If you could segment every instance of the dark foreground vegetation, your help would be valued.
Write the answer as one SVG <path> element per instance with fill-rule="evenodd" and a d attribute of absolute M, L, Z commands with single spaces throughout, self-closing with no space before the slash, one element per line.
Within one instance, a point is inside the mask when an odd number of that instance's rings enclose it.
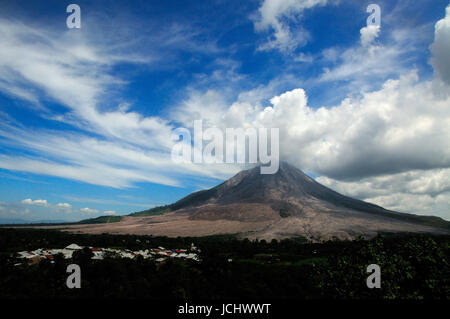
<path fill-rule="evenodd" d="M 380 236 L 372 240 L 330 241 L 318 244 L 306 243 L 302 238 L 270 242 L 260 241 L 237 240 L 232 236 L 220 236 L 197 238 L 173 238 L 124 235 L 90 235 L 70 234 L 51 230 L 0 229 L 0 298 L 186 298 L 190 299 L 259 298 L 383 298 L 450 299 L 450 236 L 426 236 L 422 235 L 394 236 Z M 57 257 L 54 263 L 44 260 L 35 265 L 16 265 L 18 260 L 11 256 L 14 252 L 39 248 L 62 248 L 72 243 L 84 246 L 125 248 L 135 250 L 163 246 L 167 248 L 188 248 L 192 242 L 201 249 L 202 262 L 172 259 L 163 264 L 158 264 L 150 259 L 117 259 L 110 257 L 100 260 L 90 260 L 90 251 L 86 250 L 75 253 L 72 261 Z M 81 266 L 81 289 L 67 289 L 66 284 L 66 266 L 72 262 Z M 366 269 L 369 264 L 378 264 L 381 269 L 381 289 L 369 289 L 366 285 L 367 274 Z"/>

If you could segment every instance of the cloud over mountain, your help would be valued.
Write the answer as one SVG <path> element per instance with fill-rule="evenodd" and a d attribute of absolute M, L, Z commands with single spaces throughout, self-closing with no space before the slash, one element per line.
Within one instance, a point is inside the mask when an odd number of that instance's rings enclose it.
<path fill-rule="evenodd" d="M 348 28 L 353 44 L 318 49 L 313 57 L 315 70 L 308 73 L 299 67 L 280 60 L 279 54 L 265 59 L 272 49 L 291 54 L 314 38 L 301 25 L 302 17 L 331 2 L 324 0 L 264 0 L 247 22 L 252 35 L 242 46 L 251 53 L 245 57 L 250 66 L 237 62 L 241 53 L 232 45 L 220 49 L 218 40 L 201 42 L 197 29 L 174 23 L 161 29 L 146 31 L 135 41 L 128 41 L 144 23 L 125 30 L 102 28 L 102 35 L 84 27 L 79 32 L 59 31 L 44 24 L 38 27 L 12 19 L 0 17 L 0 92 L 11 100 L 3 99 L 0 117 L 1 169 L 49 176 L 116 189 L 129 189 L 143 183 L 182 187 L 196 179 L 194 185 L 211 184 L 211 178 L 224 179 L 239 170 L 237 166 L 183 165 L 170 161 L 173 129 L 181 125 L 191 129 L 193 119 L 203 119 L 207 126 L 228 127 L 280 127 L 280 150 L 283 159 L 319 176 L 320 181 L 347 194 L 371 201 L 396 210 L 444 214 L 450 206 L 450 195 L 447 182 L 450 178 L 450 59 L 450 6 L 446 8 L 445 17 L 434 23 L 434 39 L 427 38 L 433 77 L 419 67 L 411 67 L 410 53 L 418 48 L 420 26 L 414 26 L 413 30 L 364 27 Z M 128 95 L 124 93 L 140 75 L 139 71 L 171 64 L 179 54 L 184 65 L 201 60 L 195 67 L 183 69 L 178 76 L 160 81 L 163 70 L 151 75 L 158 81 L 135 85 Z M 312 101 L 320 95 L 332 96 L 338 102 L 320 108 Z M 256 76 L 238 73 L 263 64 L 264 71 Z M 34 195 L 23 194 L 28 209 L 38 207 Z M 163 97 L 154 101 L 155 93 L 146 95 L 154 86 Z M 21 112 L 30 118 L 22 123 L 19 119 Z M 124 77 L 123 68 L 136 77 Z M 195 81 L 183 75 L 195 72 Z M 277 75 L 270 73 L 278 63 Z M 412 197 L 419 204 L 412 208 Z M 156 104 L 167 103 L 162 110 Z M 143 94 L 140 99 L 134 96 L 136 92 Z M 230 55 L 215 56 L 224 51 Z M 211 54 L 205 61 L 199 57 Z M 60 202 L 60 209 L 69 207 Z M 97 213 L 111 209 L 96 209 Z M 152 41 L 143 41 L 148 36 Z"/>

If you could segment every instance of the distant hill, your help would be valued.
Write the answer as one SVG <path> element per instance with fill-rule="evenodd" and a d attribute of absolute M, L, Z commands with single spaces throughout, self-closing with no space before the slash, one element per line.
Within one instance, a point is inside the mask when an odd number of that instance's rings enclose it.
<path fill-rule="evenodd" d="M 20 224 L 31 223 L 31 222 L 26 220 L 20 219 L 12 219 L 4 218 L 0 218 L 0 224 Z"/>
<path fill-rule="evenodd" d="M 83 220 L 72 224 L 91 224 L 108 223 L 112 223 L 119 222 L 122 220 L 122 216 L 100 216 L 100 217 Z"/>
<path fill-rule="evenodd" d="M 60 220 L 40 220 L 36 221 L 21 219 L 20 219 L 0 218 L 0 225 L 20 224 L 46 224 L 61 223 L 65 223 L 68 221 Z"/>
<path fill-rule="evenodd" d="M 129 214 L 129 216 L 139 217 L 142 216 L 152 216 L 161 215 L 168 212 L 172 211 L 171 207 L 170 206 L 172 205 L 168 205 L 164 206 L 160 206 L 156 207 L 146 210 L 133 213 Z"/>
<path fill-rule="evenodd" d="M 59 220 L 51 220 L 33 221 L 29 221 L 21 219 L 0 219 L 0 226 L 14 225 L 15 226 L 57 226 L 59 225 L 64 226 L 73 225 L 94 224 L 109 223 L 118 222 L 122 220 L 122 216 L 99 216 L 101 217 L 87 219 L 76 222 L 70 222 Z"/>
<path fill-rule="evenodd" d="M 170 212 L 175 211 L 179 209 L 197 204 L 201 204 L 203 201 L 208 200 L 216 195 L 221 186 L 226 183 L 222 183 L 217 186 L 207 190 L 203 190 L 195 192 L 183 198 L 172 204 L 163 206 L 159 206 L 146 210 L 130 214 L 129 216 L 139 217 L 140 216 L 152 216 L 161 215 Z"/>

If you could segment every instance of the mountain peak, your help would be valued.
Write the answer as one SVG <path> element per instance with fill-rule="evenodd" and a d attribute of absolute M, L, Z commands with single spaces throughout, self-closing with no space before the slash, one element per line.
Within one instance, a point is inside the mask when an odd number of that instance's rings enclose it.
<path fill-rule="evenodd" d="M 181 212 L 189 212 L 192 218 L 244 220 L 262 221 L 267 220 L 277 220 L 281 215 L 302 218 L 318 214 L 340 216 L 351 216 L 356 213 L 363 214 L 368 218 L 391 218 L 395 220 L 414 221 L 419 221 L 415 215 L 393 212 L 376 205 L 342 195 L 322 185 L 307 175 L 301 170 L 286 161 L 281 161 L 278 170 L 275 174 L 261 174 L 258 166 L 242 171 L 223 183 L 209 190 L 201 191 L 190 195 L 175 204 L 175 208 Z M 261 213 L 262 209 L 266 213 Z"/>
<path fill-rule="evenodd" d="M 409 232 L 448 233 L 450 228 L 449 223 L 437 217 L 427 217 L 390 211 L 376 205 L 342 195 L 322 185 L 302 172 L 301 170 L 286 162 L 281 162 L 278 172 L 266 175 L 261 174 L 258 166 L 242 171 L 214 188 L 193 193 L 172 204 L 133 214 L 116 223 L 104 227 L 98 226 L 98 232 L 105 232 L 105 228 L 120 233 L 129 231 L 156 235 L 173 236 L 201 236 L 219 234 L 238 234 L 242 237 L 263 239 L 284 238 L 295 236 L 326 239 L 334 238 L 349 239 L 362 235 L 368 237 L 374 236 L 380 232 Z"/>

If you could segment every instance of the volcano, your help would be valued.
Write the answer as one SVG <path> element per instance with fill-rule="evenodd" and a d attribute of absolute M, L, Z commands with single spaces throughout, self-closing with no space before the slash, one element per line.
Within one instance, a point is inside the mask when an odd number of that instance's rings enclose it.
<path fill-rule="evenodd" d="M 193 193 L 170 205 L 155 208 L 131 214 L 114 223 L 77 226 L 73 226 L 77 231 L 93 233 L 125 233 L 175 236 L 200 236 L 222 234 L 236 234 L 240 237 L 264 239 L 268 240 L 302 236 L 310 240 L 323 240 L 335 238 L 350 239 L 360 236 L 370 238 L 381 232 L 392 233 L 405 233 L 409 232 L 445 234 L 450 232 L 450 223 L 438 217 L 422 216 L 391 211 L 376 205 L 342 195 L 320 184 L 290 164 L 282 162 L 277 173 L 270 175 L 261 175 L 259 167 L 243 171 L 214 188 Z"/>

